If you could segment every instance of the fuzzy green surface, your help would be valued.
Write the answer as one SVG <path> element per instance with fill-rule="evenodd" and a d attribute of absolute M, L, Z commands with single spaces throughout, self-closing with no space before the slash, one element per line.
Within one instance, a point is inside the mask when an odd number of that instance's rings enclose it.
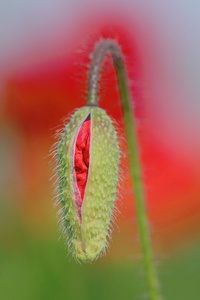
<path fill-rule="evenodd" d="M 65 127 L 58 145 L 57 153 L 58 157 L 58 166 L 59 186 L 59 190 L 58 194 L 59 200 L 62 206 L 61 225 L 68 244 L 68 246 L 72 254 L 76 259 L 77 253 L 82 253 L 81 238 L 81 230 L 80 223 L 77 212 L 77 208 L 75 202 L 74 178 L 73 155 L 74 145 L 77 134 L 80 127 L 89 113 L 89 108 L 84 107 L 77 110 L 72 116 L 69 123 Z"/>
<path fill-rule="evenodd" d="M 106 248 L 109 225 L 110 224 L 116 197 L 116 189 L 118 182 L 118 175 L 120 152 L 115 129 L 110 118 L 103 109 L 96 107 L 92 108 L 90 113 L 91 119 L 91 133 L 90 156 L 90 165 L 88 178 L 82 210 L 82 235 L 85 245 L 86 259 L 92 260 L 102 252 Z"/>
<path fill-rule="evenodd" d="M 68 244 L 73 256 L 77 259 L 85 262 L 94 260 L 101 252 L 105 250 L 107 243 L 108 231 L 112 216 L 117 188 L 119 167 L 120 151 L 117 139 L 117 135 L 111 119 L 104 110 L 97 107 L 85 107 L 76 111 L 65 128 L 58 146 L 58 154 L 59 170 L 58 174 L 60 179 L 59 186 L 59 200 L 62 205 L 63 220 L 62 225 L 65 231 Z M 83 122 L 90 112 L 91 126 L 90 153 L 90 159 L 89 170 L 85 193 L 82 208 L 82 223 L 78 217 L 75 201 L 76 186 L 74 183 L 73 151 L 78 131 Z"/>
<path fill-rule="evenodd" d="M 111 221 L 112 214 L 116 197 L 116 187 L 118 183 L 119 160 L 120 154 L 116 132 L 111 120 L 104 110 L 97 107 L 91 108 L 91 127 L 90 162 L 89 177 L 86 188 L 82 211 L 82 235 L 85 245 L 86 259 L 92 260 L 102 252 L 106 248 L 109 225 Z"/>

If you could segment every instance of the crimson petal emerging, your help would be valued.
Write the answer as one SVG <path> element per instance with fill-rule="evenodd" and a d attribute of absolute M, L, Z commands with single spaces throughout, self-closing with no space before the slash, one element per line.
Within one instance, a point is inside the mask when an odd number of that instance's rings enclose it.
<path fill-rule="evenodd" d="M 59 201 L 62 206 L 62 224 L 68 244 L 73 256 L 78 260 L 85 261 L 91 261 L 98 257 L 106 248 L 108 232 L 112 217 L 116 195 L 118 179 L 120 152 L 116 132 L 111 119 L 104 110 L 97 107 L 91 107 L 87 106 L 77 110 L 72 116 L 69 123 L 65 127 L 61 135 L 57 150 L 58 171 L 59 185 Z"/>

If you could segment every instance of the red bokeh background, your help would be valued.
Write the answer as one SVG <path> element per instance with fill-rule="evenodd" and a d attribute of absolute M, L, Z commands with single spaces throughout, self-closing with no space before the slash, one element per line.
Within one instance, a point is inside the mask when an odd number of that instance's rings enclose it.
<path fill-rule="evenodd" d="M 55 142 L 54 134 L 67 116 L 77 108 L 85 104 L 87 85 L 87 72 L 90 59 L 89 55 L 96 41 L 103 37 L 115 38 L 122 47 L 130 80 L 130 84 L 141 152 L 141 159 L 143 167 L 144 186 L 147 194 L 147 203 L 152 235 L 158 252 L 165 252 L 170 250 L 189 239 L 197 238 L 200 227 L 200 205 L 199 201 L 200 191 L 200 174 L 198 170 L 200 160 L 191 160 L 192 153 L 176 146 L 176 151 L 165 144 L 160 136 L 162 132 L 155 119 L 159 113 L 155 108 L 155 115 L 149 112 L 148 107 L 155 103 L 154 99 L 155 95 L 163 95 L 158 83 L 155 88 L 150 85 L 155 70 L 159 70 L 159 57 L 150 54 L 159 44 L 159 36 L 154 33 L 154 27 L 146 29 L 140 28 L 124 19 L 108 20 L 104 17 L 90 20 L 83 26 L 74 32 L 73 38 L 70 42 L 66 39 L 61 46 L 62 50 L 66 46 L 68 50 L 66 55 L 58 53 L 52 58 L 27 65 L 20 68 L 7 78 L 4 92 L 2 97 L 4 105 L 1 113 L 2 127 L 11 132 L 10 138 L 14 139 L 12 154 L 16 163 L 16 177 L 8 188 L 12 189 L 24 220 L 31 226 L 40 230 L 55 217 L 50 201 L 53 188 L 49 178 L 53 175 L 49 163 L 52 158 L 48 156 L 51 146 Z M 122 158 L 121 166 L 124 178 L 120 188 L 122 199 L 118 205 L 121 212 L 116 222 L 123 232 L 122 237 L 117 233 L 118 238 L 123 242 L 121 247 L 113 245 L 117 255 L 122 255 L 130 247 L 130 253 L 137 242 L 136 226 L 131 183 L 128 168 L 128 160 L 126 154 Z M 124 137 L 122 113 L 115 75 L 110 56 L 106 60 L 102 76 L 100 96 L 100 106 L 107 110 L 108 114 L 118 122 L 119 130 Z M 180 94 L 175 87 L 173 96 L 175 100 Z M 150 64 L 144 64 L 148 58 L 152 60 Z M 35 49 L 33 49 L 33 53 L 29 53 L 30 57 L 35 55 Z M 40 46 L 38 43 L 36 52 L 39 53 Z M 177 145 L 180 139 L 177 135 Z M 126 146 L 124 145 L 124 153 L 126 153 Z"/>

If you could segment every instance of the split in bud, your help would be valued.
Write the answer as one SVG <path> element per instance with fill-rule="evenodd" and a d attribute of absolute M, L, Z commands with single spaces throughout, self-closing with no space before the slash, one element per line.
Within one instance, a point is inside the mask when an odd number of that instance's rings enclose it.
<path fill-rule="evenodd" d="M 73 255 L 77 260 L 86 261 L 91 261 L 98 257 L 98 255 L 104 251 L 107 243 L 108 232 L 113 212 L 117 189 L 118 179 L 120 152 L 116 132 L 111 119 L 104 110 L 97 107 L 86 106 L 77 110 L 72 116 L 69 123 L 65 127 L 58 145 L 57 151 L 59 186 L 59 201 L 62 206 L 62 225 L 64 228 L 69 247 Z"/>

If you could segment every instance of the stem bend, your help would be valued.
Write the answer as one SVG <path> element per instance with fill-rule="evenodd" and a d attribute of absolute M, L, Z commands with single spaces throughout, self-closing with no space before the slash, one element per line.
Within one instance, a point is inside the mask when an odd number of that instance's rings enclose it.
<path fill-rule="evenodd" d="M 157 276 L 154 263 L 152 245 L 148 220 L 145 202 L 145 194 L 142 179 L 142 171 L 139 154 L 139 148 L 136 133 L 134 119 L 132 114 L 131 99 L 128 84 L 128 79 L 125 66 L 124 57 L 120 47 L 113 39 L 102 39 L 96 46 L 92 55 L 92 58 L 89 70 L 88 83 L 88 89 L 87 106 L 94 106 L 98 105 L 98 100 L 99 82 L 101 74 L 101 71 L 105 57 L 109 53 L 111 54 L 115 68 L 118 81 L 122 104 L 124 117 L 124 122 L 127 140 L 131 173 L 132 183 L 134 187 L 134 191 L 137 214 L 137 219 L 142 249 L 146 280 L 148 285 L 149 295 L 151 300 L 160 300 L 161 298 Z"/>

